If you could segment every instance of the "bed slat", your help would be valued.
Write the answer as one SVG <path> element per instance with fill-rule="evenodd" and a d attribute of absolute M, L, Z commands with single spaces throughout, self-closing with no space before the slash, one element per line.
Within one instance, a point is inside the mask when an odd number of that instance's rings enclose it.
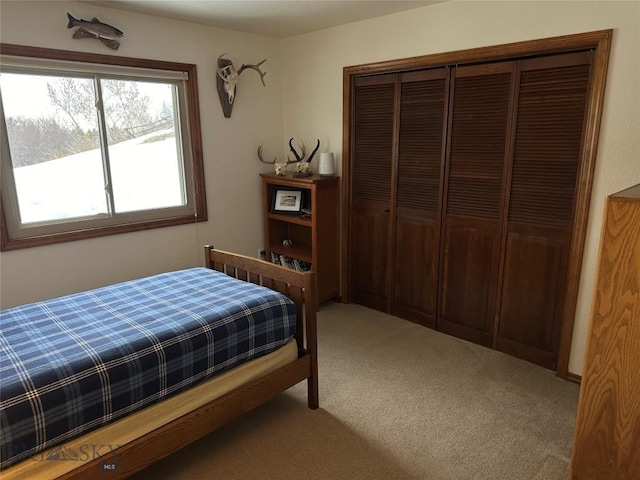
<path fill-rule="evenodd" d="M 249 273 L 249 281 L 254 284 L 259 285 L 261 285 L 261 276 L 257 274 L 250 272 Z"/>
<path fill-rule="evenodd" d="M 296 332 L 295 337 L 298 345 L 300 346 L 304 345 L 304 305 L 303 288 L 291 285 L 289 287 L 288 297 L 292 299 L 296 306 L 297 318 L 303 320 L 296 323 Z"/>
<path fill-rule="evenodd" d="M 219 262 L 211 262 L 211 266 L 210 264 L 209 268 L 225 273 L 225 265 Z"/>

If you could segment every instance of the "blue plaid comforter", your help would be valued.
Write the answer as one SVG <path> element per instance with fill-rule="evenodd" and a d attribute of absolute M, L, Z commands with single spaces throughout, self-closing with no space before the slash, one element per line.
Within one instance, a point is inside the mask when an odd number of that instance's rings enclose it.
<path fill-rule="evenodd" d="M 241 281 L 207 268 L 194 268 L 154 276 L 0 311 L 0 416 L 1 468 L 163 399 L 209 377 L 248 360 L 267 354 L 285 344 L 295 333 L 295 306 L 287 297 L 265 288 Z"/>

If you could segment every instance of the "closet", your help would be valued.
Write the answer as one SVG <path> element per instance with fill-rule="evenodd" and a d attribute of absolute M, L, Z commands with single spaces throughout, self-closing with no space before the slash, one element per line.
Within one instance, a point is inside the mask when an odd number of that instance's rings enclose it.
<path fill-rule="evenodd" d="M 365 77 L 356 80 L 355 155 L 353 183 L 352 276 L 355 287 L 352 292 L 352 301 L 407 318 L 430 327 L 435 327 L 436 310 L 437 250 L 439 231 L 438 218 L 440 202 L 440 184 L 446 114 L 445 101 L 449 70 L 443 68 L 426 71 Z"/>
<path fill-rule="evenodd" d="M 384 73 L 354 75 L 350 93 L 347 190 L 348 208 L 348 280 L 350 300 L 525 359 L 550 368 L 556 368 L 569 279 L 571 254 L 582 247 L 576 239 L 577 199 L 584 197 L 584 147 L 593 75 L 594 50 L 575 51 Z"/>

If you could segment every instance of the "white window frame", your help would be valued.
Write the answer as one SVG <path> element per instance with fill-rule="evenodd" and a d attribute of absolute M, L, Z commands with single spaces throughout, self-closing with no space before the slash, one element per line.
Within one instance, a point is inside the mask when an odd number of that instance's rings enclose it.
<path fill-rule="evenodd" d="M 0 68 L 3 72 L 44 74 L 68 76 L 79 73 L 104 78 L 130 80 L 160 81 L 176 85 L 175 99 L 178 106 L 177 119 L 180 136 L 176 141 L 182 152 L 182 171 L 184 182 L 186 204 L 182 206 L 96 216 L 30 224 L 21 224 L 3 110 L 0 102 L 0 161 L 3 172 L 1 180 L 0 202 L 1 230 L 1 251 L 37 246 L 134 231 L 203 221 L 207 219 L 198 99 L 196 65 L 46 49 L 42 48 L 0 44 Z"/>

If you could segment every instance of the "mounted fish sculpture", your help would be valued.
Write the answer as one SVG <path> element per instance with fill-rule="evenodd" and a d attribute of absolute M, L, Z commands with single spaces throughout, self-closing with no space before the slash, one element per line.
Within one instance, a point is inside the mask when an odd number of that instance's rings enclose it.
<path fill-rule="evenodd" d="M 110 25 L 101 22 L 95 17 L 89 21 L 82 19 L 77 19 L 67 12 L 68 20 L 67 28 L 81 27 L 73 33 L 73 38 L 95 38 L 99 40 L 110 48 L 116 50 L 119 48 L 120 44 L 116 39 L 124 36 L 124 33 L 120 30 Z"/>

